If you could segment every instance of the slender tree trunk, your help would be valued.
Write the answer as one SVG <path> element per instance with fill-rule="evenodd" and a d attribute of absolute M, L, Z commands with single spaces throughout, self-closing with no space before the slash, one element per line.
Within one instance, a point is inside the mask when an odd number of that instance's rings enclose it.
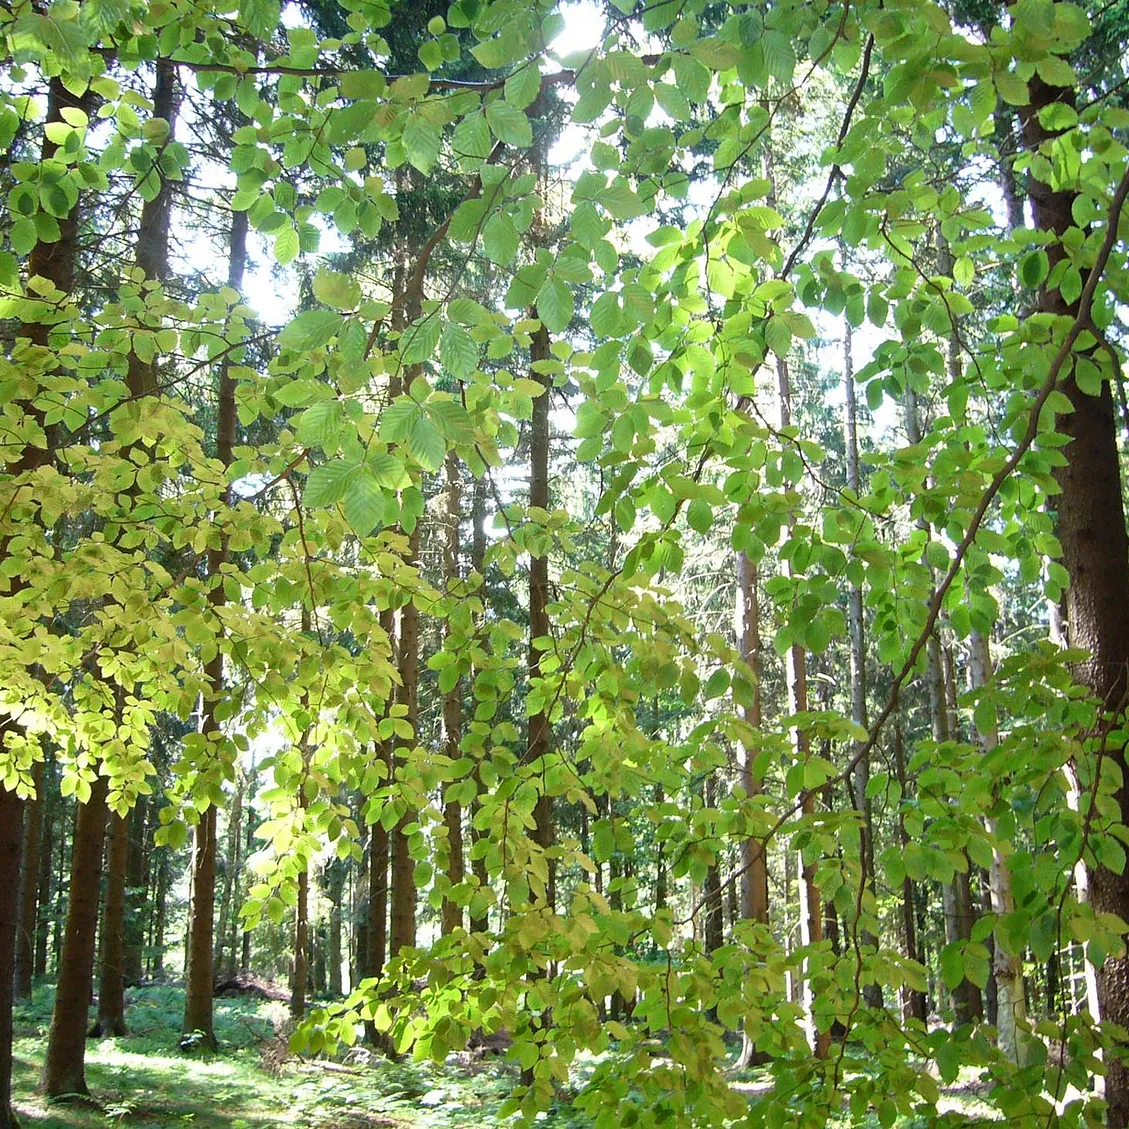
<path fill-rule="evenodd" d="M 241 863 L 243 801 L 246 782 L 244 774 L 240 772 L 228 820 L 227 848 L 220 906 L 218 933 L 218 943 L 214 959 L 214 967 L 219 976 L 225 976 L 234 969 L 236 936 L 235 921 L 238 915 L 237 888 L 238 871 Z"/>
<path fill-rule="evenodd" d="M 1070 582 L 1066 597 L 1066 629 L 1069 646 L 1087 651 L 1090 657 L 1074 666 L 1074 675 L 1118 722 L 1111 727 L 1116 734 L 1126 707 L 1129 665 L 1129 540 L 1126 531 L 1113 394 L 1107 381 L 1093 397 L 1081 391 L 1069 366 L 1057 389 L 1067 396 L 1074 411 L 1057 416 L 1060 433 L 1072 441 L 1062 449 L 1067 463 L 1053 472 L 1060 491 L 1057 500 L 1057 533 Z M 1059 237 L 1046 246 L 1051 272 L 1064 255 L 1060 237 L 1075 224 L 1072 211 L 1076 196 L 1072 190 L 1056 190 L 1032 177 L 1028 191 L 1036 230 Z M 1109 957 L 1095 975 L 1101 1022 L 1129 1028 L 1129 953 Z M 1030 104 L 1020 110 L 1025 145 L 1033 152 L 1054 135 L 1041 123 L 1039 111 L 1054 104 L 1075 106 L 1075 89 L 1049 85 L 1036 75 L 1029 80 Z M 1118 873 L 1102 865 L 1088 866 L 1089 900 L 1096 914 L 1111 913 L 1129 920 L 1129 867 Z M 1105 1062 L 1105 1094 L 1109 1129 L 1122 1129 L 1129 1124 L 1129 1064 L 1117 1050 Z M 1116 795 L 1124 819 L 1129 813 L 1129 775 L 1124 744 L 1110 742 L 1103 753 L 1120 771 L 1123 781 Z M 1066 302 L 1058 290 L 1040 290 L 1038 305 L 1042 312 L 1073 319 L 1081 312 L 1078 301 Z"/>
<path fill-rule="evenodd" d="M 102 1036 L 124 1036 L 127 1032 L 125 1017 L 124 982 L 125 934 L 125 896 L 129 838 L 129 822 L 127 817 L 111 814 L 108 840 L 105 900 L 103 909 L 101 967 L 98 998 L 98 1014 L 93 1033 Z"/>
<path fill-rule="evenodd" d="M 108 779 L 100 775 L 93 783 L 89 801 L 78 806 L 70 872 L 68 912 L 60 957 L 53 1012 L 40 1088 L 51 1099 L 88 1095 L 84 1067 L 88 1012 L 91 1001 L 104 837 L 108 811 L 107 805 Z"/>
<path fill-rule="evenodd" d="M 444 545 L 444 569 L 448 593 L 460 584 L 459 564 L 461 508 L 460 464 L 455 452 L 451 450 L 446 460 L 447 499 L 446 534 Z M 461 804 L 456 800 L 449 800 L 443 805 L 448 854 L 447 877 L 453 889 L 464 881 L 464 861 Z M 453 762 L 461 758 L 462 722 L 462 682 L 461 677 L 443 697 L 443 735 L 445 755 Z M 441 923 L 443 935 L 450 933 L 462 926 L 462 911 L 458 902 L 450 897 L 443 901 Z"/>
<path fill-rule="evenodd" d="M 137 985 L 143 979 L 144 921 L 143 915 L 145 902 L 144 892 L 148 887 L 149 855 L 147 849 L 149 801 L 147 797 L 139 797 L 129 818 L 128 857 L 126 872 L 124 974 L 125 986 Z"/>
<path fill-rule="evenodd" d="M 200 814 L 195 832 L 185 1000 L 182 1032 L 208 1051 L 216 1048 L 213 1013 L 214 969 L 215 888 L 217 857 L 217 812 L 213 805 Z M 234 380 L 226 363 L 220 369 L 217 403 L 216 457 L 225 468 L 231 464 L 237 429 Z M 200 732 L 219 750 L 223 737 L 216 710 L 224 692 L 224 657 L 219 642 L 222 635 L 222 620 L 218 629 L 214 652 L 205 665 L 205 676 L 208 686 Z M 228 284 L 233 290 L 242 291 L 247 254 L 247 212 L 233 212 L 229 246 Z M 219 546 L 208 552 L 209 603 L 217 617 L 226 600 L 221 572 L 227 561 L 227 539 L 223 537 Z M 223 505 L 231 504 L 231 486 L 226 487 Z"/>
<path fill-rule="evenodd" d="M 705 923 L 704 938 L 706 951 L 711 953 L 721 948 L 724 942 L 723 913 L 719 865 L 716 858 L 707 870 L 703 891 L 703 900 L 705 908 Z M 711 772 L 705 783 L 705 806 L 712 809 L 717 803 L 717 783 L 715 775 Z"/>
<path fill-rule="evenodd" d="M 853 754 L 856 758 L 851 778 L 852 804 L 860 819 L 860 861 L 866 896 L 861 911 L 870 918 L 876 911 L 872 804 L 867 792 L 870 778 L 870 756 L 860 755 L 861 745 L 856 745 Z M 869 728 L 867 703 L 866 642 L 862 587 L 852 583 L 848 595 L 848 612 L 850 636 L 850 670 L 852 721 L 864 730 Z M 844 319 L 844 366 L 845 412 L 844 422 L 847 486 L 857 498 L 861 496 L 861 483 L 851 323 Z M 868 1007 L 881 1008 L 883 1003 L 881 985 L 869 979 L 863 986 L 863 995 Z M 877 950 L 878 939 L 872 930 L 852 921 L 852 931 L 858 929 L 858 942 L 866 949 Z"/>
<path fill-rule="evenodd" d="M 344 864 L 335 859 L 329 865 L 327 877 L 326 890 L 330 906 L 327 936 L 327 960 L 328 964 L 327 989 L 330 995 L 336 998 L 342 994 L 342 970 L 343 950 L 342 937 L 343 917 L 342 906 L 346 872 Z"/>
<path fill-rule="evenodd" d="M 297 885 L 297 900 L 295 912 L 294 951 L 294 960 L 290 1006 L 291 1019 L 301 1020 L 305 1012 L 308 975 L 309 971 L 309 910 L 308 906 L 309 888 L 309 876 L 308 867 L 304 867 L 299 871 Z"/>
<path fill-rule="evenodd" d="M 530 433 L 530 507 L 548 511 L 550 507 L 549 476 L 549 407 L 551 380 L 536 369 L 537 363 L 551 358 L 549 332 L 542 326 L 533 333 L 530 349 L 531 378 L 542 385 L 544 391 L 534 399 Z M 546 790 L 544 773 L 550 748 L 550 722 L 548 703 L 528 720 L 527 764 L 542 769 L 542 787 L 534 811 L 535 827 L 532 840 L 545 852 L 551 849 L 554 839 L 552 796 Z M 548 600 L 548 556 L 531 557 L 529 569 L 530 611 L 529 679 L 531 687 L 541 678 L 541 648 L 535 641 L 549 635 Z M 551 910 L 555 905 L 555 865 L 546 857 L 544 864 L 544 901 Z"/>
<path fill-rule="evenodd" d="M 389 833 L 381 823 L 372 824 L 370 835 L 367 955 L 364 971 L 365 977 L 379 977 L 383 971 L 387 954 L 388 936 L 388 884 L 390 853 Z M 391 773 L 391 751 L 390 742 L 382 744 L 381 752 Z"/>
<path fill-rule="evenodd" d="M 37 979 L 45 977 L 47 972 L 49 927 L 52 908 L 53 886 L 53 858 L 55 846 L 54 826 L 59 800 L 55 793 L 53 759 L 49 755 L 45 763 L 43 777 L 44 792 L 42 799 L 42 827 L 39 851 L 37 913 L 34 955 L 33 977 Z M 64 838 L 63 831 L 58 838 Z"/>
<path fill-rule="evenodd" d="M 35 940 L 38 909 L 40 840 L 43 820 L 44 765 L 40 760 L 31 769 L 36 796 L 24 802 L 22 867 L 20 871 L 19 922 L 15 943 L 14 988 L 16 999 L 29 999 L 32 991 Z"/>
<path fill-rule="evenodd" d="M 489 595 L 485 581 L 486 569 L 485 559 L 486 551 L 486 481 L 484 477 L 475 481 L 472 499 L 472 537 L 470 567 L 472 571 L 483 578 L 481 596 L 484 606 L 489 607 Z M 476 881 L 476 890 L 486 891 L 489 887 L 489 876 L 485 856 L 477 850 L 472 850 L 471 869 Z M 471 933 L 485 933 L 489 928 L 489 912 L 470 917 L 469 926 Z M 475 826 L 474 817 L 480 806 L 476 799 L 473 807 L 471 825 L 472 847 L 476 846 L 485 838 L 485 832 Z M 475 766 L 476 795 L 480 795 L 483 789 L 479 768 Z"/>
<path fill-rule="evenodd" d="M 913 879 L 907 874 L 902 880 L 901 913 L 904 948 L 906 959 L 924 965 L 924 960 L 918 949 L 915 919 L 915 892 Z M 908 787 L 900 712 L 895 715 L 893 739 L 895 774 L 903 797 L 908 796 Z M 903 1010 L 905 1018 L 918 1020 L 922 1025 L 926 1023 L 927 1017 L 925 993 L 911 988 L 906 991 Z M 903 849 L 910 841 L 905 825 L 903 813 L 899 805 L 898 820 L 899 839 Z"/>
<path fill-rule="evenodd" d="M 800 924 L 801 943 L 804 947 L 817 945 L 823 940 L 822 913 L 819 890 L 815 883 L 815 865 L 799 858 Z M 790 714 L 806 713 L 808 707 L 806 649 L 794 643 L 788 650 L 786 671 Z M 802 986 L 802 996 L 805 1020 L 809 1041 L 817 1057 L 827 1057 L 830 1045 L 830 1031 L 817 1031 L 814 1014 L 814 996 L 809 969 L 805 967 Z M 792 425 L 790 374 L 785 359 L 777 358 L 777 374 L 781 430 Z M 806 763 L 810 756 L 810 743 L 807 731 L 795 725 L 792 731 L 794 754 L 798 762 Z M 810 819 L 815 816 L 815 793 L 809 790 L 804 795 L 802 813 Z M 791 577 L 791 563 L 786 561 L 784 567 L 785 576 Z M 789 518 L 790 533 L 794 525 L 794 518 Z"/>
<path fill-rule="evenodd" d="M 750 669 L 753 681 L 750 704 L 742 709 L 743 720 L 754 730 L 759 731 L 762 724 L 763 678 L 759 617 L 759 602 L 757 564 L 743 551 L 737 553 L 737 625 L 738 643 L 742 659 Z M 765 843 L 747 835 L 740 842 L 741 894 L 741 917 L 766 925 L 769 921 L 769 897 L 767 860 Z M 763 793 L 763 783 L 754 770 L 752 747 L 743 743 L 739 749 L 738 782 L 748 798 Z"/>

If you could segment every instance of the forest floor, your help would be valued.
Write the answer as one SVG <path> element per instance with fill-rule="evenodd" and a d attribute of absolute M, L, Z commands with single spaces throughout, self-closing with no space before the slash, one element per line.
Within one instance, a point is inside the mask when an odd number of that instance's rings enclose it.
<path fill-rule="evenodd" d="M 144 987 L 127 994 L 128 1037 L 88 1040 L 86 1079 L 97 1104 L 50 1104 L 35 1094 L 49 1027 L 53 992 L 49 986 L 37 990 L 30 1005 L 16 1007 L 13 1087 L 15 1108 L 24 1129 L 104 1129 L 108 1124 L 153 1129 L 184 1125 L 199 1129 L 273 1129 L 276 1125 L 314 1129 L 457 1129 L 496 1122 L 495 1111 L 517 1082 L 517 1068 L 493 1056 L 462 1064 L 394 1063 L 381 1059 L 340 1070 L 290 1057 L 276 1032 L 287 1020 L 286 1004 L 245 998 L 215 1000 L 215 1028 L 222 1050 L 209 1057 L 177 1050 L 184 992 L 173 987 Z M 551 1120 L 556 1127 L 569 1124 L 568 1110 Z"/>
<path fill-rule="evenodd" d="M 184 991 L 170 986 L 132 989 L 127 996 L 128 1037 L 89 1040 L 87 1051 L 87 1081 L 96 1104 L 50 1104 L 35 1094 L 50 1022 L 53 989 L 39 988 L 30 1004 L 16 1007 L 13 1100 L 23 1129 L 105 1129 L 110 1125 L 148 1129 L 184 1126 L 193 1129 L 274 1129 L 281 1126 L 318 1129 L 468 1129 L 501 1123 L 497 1111 L 518 1080 L 518 1068 L 499 1056 L 463 1056 L 443 1064 L 386 1061 L 382 1057 L 348 1066 L 304 1061 L 289 1054 L 278 1032 L 288 1024 L 286 1004 L 249 998 L 215 1000 L 215 1028 L 222 1050 L 213 1056 L 183 1053 L 177 1049 Z M 991 1115 L 971 1086 L 947 1088 L 942 1108 L 971 1117 Z M 563 1102 L 538 1122 L 548 1129 L 586 1129 L 590 1122 Z M 752 1095 L 772 1085 L 767 1071 L 744 1074 L 738 1085 Z M 870 1113 L 865 1124 L 878 1129 L 877 1117 Z M 897 1129 L 912 1129 L 905 1120 Z"/>

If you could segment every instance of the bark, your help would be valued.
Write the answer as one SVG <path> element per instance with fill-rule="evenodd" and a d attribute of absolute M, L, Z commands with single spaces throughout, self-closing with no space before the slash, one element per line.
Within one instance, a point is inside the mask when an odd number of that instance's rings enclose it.
<path fill-rule="evenodd" d="M 461 507 L 461 493 L 458 456 L 451 450 L 446 460 L 447 497 L 446 534 L 444 545 L 444 569 L 448 594 L 456 589 L 460 582 L 459 567 Z M 444 806 L 444 821 L 446 832 L 448 858 L 447 877 L 452 889 L 460 886 L 464 879 L 464 865 L 461 803 L 449 799 Z M 444 695 L 442 712 L 444 753 L 452 763 L 461 758 L 462 722 L 462 678 Z M 462 926 L 462 909 L 454 898 L 445 898 L 442 907 L 441 928 L 443 934 L 448 934 Z"/>
<path fill-rule="evenodd" d="M 382 974 L 387 954 L 388 936 L 388 881 L 390 846 L 388 831 L 378 822 L 372 825 L 370 836 L 367 953 L 364 971 L 365 977 L 378 977 Z M 381 747 L 385 762 L 390 767 L 390 749 L 387 743 Z"/>
<path fill-rule="evenodd" d="M 104 837 L 107 818 L 108 779 L 101 775 L 93 782 L 89 801 L 78 806 L 70 867 L 69 901 L 58 971 L 53 1012 L 40 1088 L 50 1099 L 89 1095 L 85 1079 L 84 1062 L 88 1010 L 91 1002 Z"/>
<path fill-rule="evenodd" d="M 852 720 L 864 730 L 869 729 L 867 704 L 866 643 L 862 587 L 852 583 L 848 595 L 848 614 L 850 638 L 850 668 Z M 870 756 L 858 756 L 860 744 L 854 750 L 856 759 L 850 782 L 853 806 L 859 817 L 861 880 L 871 901 L 875 898 L 875 883 L 872 804 L 867 792 L 870 778 Z M 861 483 L 851 323 L 844 320 L 844 370 L 845 408 L 844 427 L 847 486 L 857 498 L 861 496 Z M 881 985 L 868 980 L 863 987 L 863 995 L 868 1007 L 881 1008 L 883 1003 Z M 858 930 L 858 941 L 865 949 L 878 950 L 878 939 L 872 930 L 853 922 L 852 927 Z"/>
<path fill-rule="evenodd" d="M 43 800 L 44 784 L 43 762 L 36 762 L 31 771 L 36 795 L 23 803 L 23 844 L 20 877 L 18 926 L 15 943 L 14 974 L 15 999 L 27 999 L 31 998 L 34 966 L 34 951 L 38 910 L 39 876 L 39 855 L 44 806 Z"/>
<path fill-rule="evenodd" d="M 344 863 L 335 859 L 330 862 L 326 872 L 326 891 L 330 906 L 330 910 L 326 940 L 328 971 L 326 988 L 331 996 L 338 997 L 342 992 L 342 967 L 343 951 L 342 936 L 343 918 L 342 909 L 346 872 Z"/>
<path fill-rule="evenodd" d="M 750 670 L 753 681 L 750 705 L 741 710 L 744 721 L 754 730 L 759 730 L 762 723 L 763 695 L 762 691 L 763 667 L 761 651 L 757 565 L 745 552 L 738 552 L 736 561 L 737 575 L 737 634 L 741 657 Z M 741 917 L 766 925 L 770 922 L 767 858 L 765 844 L 751 836 L 745 836 L 740 843 L 741 894 Z M 739 751 L 738 782 L 748 798 L 763 793 L 763 782 L 755 773 L 753 762 L 754 750 L 742 744 Z"/>
<path fill-rule="evenodd" d="M 213 1007 L 214 976 L 213 951 L 216 857 L 216 808 L 210 805 L 200 816 L 195 829 L 192 865 L 192 894 L 188 933 L 185 1002 L 182 1033 L 191 1040 L 192 1046 L 214 1051 L 217 1045 L 214 1030 Z"/>
<path fill-rule="evenodd" d="M 815 884 L 815 865 L 800 858 L 800 929 L 801 943 L 804 947 L 817 945 L 823 940 L 822 913 L 819 891 Z M 806 713 L 808 707 L 806 651 L 802 645 L 792 644 L 787 654 L 786 675 L 790 714 Z M 802 987 L 804 1021 L 809 1041 L 817 1057 L 826 1057 L 830 1044 L 830 1031 L 818 1032 L 814 1016 L 814 997 L 809 969 L 805 966 Z M 779 401 L 781 431 L 791 426 L 792 418 L 790 374 L 785 360 L 778 357 L 776 369 Z M 810 742 L 807 732 L 799 726 L 792 726 L 793 751 L 798 762 L 806 762 L 810 756 Z M 806 789 L 803 800 L 802 813 L 811 820 L 815 814 L 815 793 Z M 786 561 L 784 565 L 784 576 L 791 577 L 791 563 Z M 794 529 L 794 517 L 789 517 L 789 534 Z"/>
<path fill-rule="evenodd" d="M 297 1021 L 303 1018 L 305 1010 L 307 986 L 309 971 L 309 931 L 308 908 L 309 880 L 308 868 L 304 865 L 298 875 L 294 938 L 294 959 L 290 1006 L 291 1018 Z"/>
<path fill-rule="evenodd" d="M 214 960 L 214 967 L 220 977 L 225 977 L 234 972 L 236 936 L 235 922 L 238 915 L 237 890 L 237 877 L 241 861 L 243 800 L 246 783 L 245 775 L 240 774 L 228 820 L 227 848 L 219 916 L 218 943 Z"/>
<path fill-rule="evenodd" d="M 996 937 L 993 956 L 993 975 L 996 986 L 996 1021 L 999 1049 L 1011 1060 L 1023 1067 L 1030 1061 L 1030 1041 L 1023 1028 L 1026 1020 L 1026 1005 L 1022 953 L 1007 953 Z M 1015 907 L 1010 874 L 1004 855 L 994 849 L 989 875 L 990 910 L 999 917 L 1014 913 Z M 989 687 L 993 680 L 993 667 L 988 639 L 975 629 L 969 638 L 969 681 L 974 690 Z M 989 757 L 998 744 L 998 730 L 994 726 L 978 730 L 978 738 L 985 757 Z M 996 836 L 997 822 L 993 815 L 987 815 L 984 822 L 989 835 Z"/>
<path fill-rule="evenodd" d="M 53 885 L 53 858 L 55 845 L 54 826 L 58 801 L 54 788 L 54 760 L 49 756 L 45 762 L 42 808 L 43 817 L 39 853 L 37 911 L 35 934 L 33 977 L 37 979 L 46 976 L 47 966 L 49 927 L 52 907 Z"/>
<path fill-rule="evenodd" d="M 906 959 L 924 965 L 924 959 L 918 948 L 915 920 L 915 890 L 913 881 L 907 874 L 903 879 L 901 895 L 901 914 L 904 950 Z M 894 719 L 894 763 L 896 777 L 903 797 L 908 797 L 903 735 L 899 713 Z M 927 1019 L 926 1000 L 924 992 L 910 988 L 906 990 L 903 1007 L 903 1013 L 906 1019 L 915 1019 L 924 1025 Z M 899 804 L 898 819 L 899 840 L 904 849 L 910 840 L 905 826 L 903 810 Z"/>
<path fill-rule="evenodd" d="M 98 996 L 98 1015 L 92 1034 L 106 1036 L 122 1036 L 126 1034 L 124 986 L 125 944 L 125 898 L 129 837 L 129 822 L 127 817 L 111 814 L 108 841 L 105 899 L 103 911 L 101 946 L 101 971 Z"/>
<path fill-rule="evenodd" d="M 0 979 L 5 983 L 0 995 L 0 1118 L 9 1122 L 15 1121 L 10 1109 L 11 1033 L 16 939 L 21 917 L 20 867 L 24 801 L 0 786 L 0 812 L 4 825 L 0 838 L 0 909 Z M 44 277 L 66 294 L 72 289 L 77 245 L 78 206 L 59 221 L 60 238 L 51 244 L 39 242 L 31 250 L 28 262 L 28 277 Z M 53 78 L 48 87 L 47 123 L 61 122 L 63 109 L 75 107 L 87 112 L 93 107 L 93 94 L 76 97 L 67 90 L 60 78 Z M 36 470 L 47 461 L 51 433 L 45 428 L 43 446 L 29 444 L 5 469 L 11 477 Z M 17 335 L 31 347 L 47 345 L 50 326 L 39 321 L 22 324 Z M 45 135 L 41 148 L 42 159 L 47 160 L 54 156 L 58 146 Z M 14 597 L 24 585 L 17 573 L 8 580 L 7 594 Z M 42 426 L 44 418 L 42 411 L 27 403 L 24 411 Z M 0 721 L 0 737 L 16 725 L 9 716 Z M 0 558 L 7 558 L 9 546 L 6 538 L 0 552 Z"/>
<path fill-rule="evenodd" d="M 1125 711 L 1129 665 L 1129 542 L 1126 532 L 1112 389 L 1105 381 L 1098 396 L 1085 395 L 1070 372 L 1058 386 L 1073 406 L 1073 412 L 1057 416 L 1059 431 L 1071 441 L 1062 450 L 1067 463 L 1053 472 L 1060 491 L 1057 500 L 1057 532 L 1070 582 L 1066 597 L 1066 634 L 1069 645 L 1089 652 L 1089 658 L 1074 666 L 1074 676 L 1110 713 L 1119 716 Z M 1107 958 L 1095 975 L 1100 1018 L 1103 1023 L 1129 1027 L 1129 953 Z M 1058 191 L 1032 177 L 1028 187 L 1035 229 L 1060 237 L 1073 225 L 1074 192 Z M 1030 105 L 1020 110 L 1025 146 L 1034 151 L 1053 137 L 1039 120 L 1039 110 L 1056 103 L 1074 107 L 1075 89 L 1050 86 L 1034 75 L 1029 82 Z M 1096 913 L 1112 913 L 1129 919 L 1129 867 L 1121 875 L 1101 865 L 1088 866 L 1089 901 Z M 1113 1129 L 1129 1126 L 1129 1068 L 1120 1052 L 1107 1055 L 1105 1083 L 1108 1125 Z M 1123 816 L 1129 812 L 1129 775 L 1126 771 L 1126 749 L 1121 743 L 1107 743 L 1105 752 L 1125 780 L 1115 794 Z M 1073 319 L 1079 314 L 1079 302 L 1067 303 L 1058 291 L 1043 290 L 1037 299 L 1040 311 Z M 1046 247 L 1052 272 L 1065 253 L 1058 238 Z"/>
<path fill-rule="evenodd" d="M 15 955 L 16 925 L 19 915 L 18 882 L 21 851 L 21 816 L 25 802 L 13 791 L 9 791 L 0 783 L 0 1129 L 14 1129 L 16 1122 L 11 1107 L 11 1095 L 13 978 L 5 972 L 13 967 Z"/>
<path fill-rule="evenodd" d="M 706 951 L 713 952 L 721 948 L 724 940 L 722 896 L 720 878 L 720 870 L 716 857 L 714 862 L 708 867 L 703 889 L 703 899 L 705 914 L 704 942 Z M 708 808 L 715 807 L 717 802 L 717 782 L 712 772 L 706 782 L 705 791 L 705 803 Z"/>
<path fill-rule="evenodd" d="M 148 887 L 150 853 L 147 849 L 149 803 L 147 797 L 139 797 L 131 814 L 126 877 L 126 898 L 124 975 L 126 987 L 140 983 L 144 974 L 144 923 L 143 908 L 146 902 L 145 893 Z"/>
<path fill-rule="evenodd" d="M 531 378 L 543 386 L 544 391 L 533 399 L 530 439 L 530 507 L 548 511 L 550 504 L 549 479 L 549 421 L 550 379 L 536 370 L 536 362 L 550 360 L 550 340 L 548 330 L 543 325 L 533 334 L 530 348 Z M 544 789 L 546 761 L 550 750 L 550 716 L 546 706 L 529 718 L 526 762 L 541 771 L 542 789 L 535 806 L 533 840 L 543 853 L 550 850 L 554 842 L 553 799 Z M 549 635 L 548 600 L 548 556 L 531 557 L 529 569 L 530 601 L 530 639 L 528 657 L 529 680 L 531 688 L 540 680 L 542 650 L 536 641 Z M 555 905 L 555 867 L 552 860 L 545 858 L 544 901 L 551 911 Z"/>
<path fill-rule="evenodd" d="M 484 476 L 475 482 L 472 501 L 472 536 L 470 566 L 473 572 L 482 578 L 481 598 L 485 607 L 489 607 L 489 595 L 485 579 L 486 573 L 485 555 L 486 551 L 486 482 Z M 486 891 L 489 886 L 489 876 L 485 857 L 480 851 L 472 849 L 471 866 L 476 889 Z M 480 915 L 470 917 L 469 926 L 471 932 L 483 933 L 489 930 L 489 912 L 484 912 Z M 476 847 L 488 836 L 475 823 L 473 816 L 478 813 L 479 803 L 475 800 L 471 823 L 472 848 Z M 475 766 L 476 795 L 480 795 L 483 789 L 479 768 Z"/>

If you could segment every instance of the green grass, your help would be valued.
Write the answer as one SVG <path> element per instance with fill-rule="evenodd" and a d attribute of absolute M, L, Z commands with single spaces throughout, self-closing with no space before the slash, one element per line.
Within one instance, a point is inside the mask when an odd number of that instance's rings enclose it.
<path fill-rule="evenodd" d="M 379 1059 L 351 1064 L 352 1073 L 330 1072 L 322 1066 L 282 1056 L 283 1043 L 273 1033 L 286 1019 L 286 1005 L 249 1000 L 217 1000 L 215 1026 L 222 1050 L 216 1055 L 185 1054 L 177 1050 L 183 994 L 178 988 L 154 987 L 129 992 L 127 1020 L 131 1034 L 122 1038 L 87 1041 L 87 1081 L 97 1105 L 49 1104 L 34 1092 L 42 1064 L 52 1001 L 51 988 L 39 989 L 30 1004 L 17 1009 L 14 1078 L 15 1106 L 25 1129 L 104 1129 L 108 1125 L 151 1127 L 192 1126 L 201 1129 L 265 1129 L 279 1125 L 317 1129 L 395 1129 L 400 1126 L 445 1129 L 496 1122 L 495 1110 L 517 1080 L 514 1068 L 492 1059 L 463 1066 L 389 1062 Z"/>

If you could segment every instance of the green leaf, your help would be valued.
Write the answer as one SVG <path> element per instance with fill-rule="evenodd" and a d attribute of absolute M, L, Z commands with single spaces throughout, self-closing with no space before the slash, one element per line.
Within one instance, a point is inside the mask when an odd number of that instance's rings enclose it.
<path fill-rule="evenodd" d="M 699 497 L 692 500 L 687 509 L 687 520 L 692 529 L 701 534 L 707 533 L 713 525 L 713 509 L 705 499 Z"/>
<path fill-rule="evenodd" d="M 359 285 L 351 276 L 322 267 L 315 276 L 313 283 L 313 291 L 318 300 L 336 310 L 354 310 L 361 300 L 361 290 Z"/>
<path fill-rule="evenodd" d="M 359 473 L 353 477 L 344 495 L 342 506 L 344 517 L 355 533 L 360 536 L 368 536 L 381 522 L 384 509 L 384 494 L 370 469 L 362 467 Z"/>
<path fill-rule="evenodd" d="M 430 173 L 438 158 L 441 145 L 441 134 L 439 128 L 420 113 L 411 113 L 403 129 L 402 141 L 408 161 L 418 170 L 425 175 Z"/>
<path fill-rule="evenodd" d="M 470 376 L 476 369 L 479 357 L 479 347 L 467 331 L 462 326 L 448 321 L 443 327 L 439 343 L 439 354 L 441 365 L 453 376 L 460 379 Z"/>
<path fill-rule="evenodd" d="M 279 264 L 286 265 L 294 261 L 300 251 L 300 243 L 298 231 L 290 222 L 279 229 L 274 239 L 273 248 L 274 257 Z"/>
<path fill-rule="evenodd" d="M 322 347 L 337 333 L 344 323 L 344 318 L 339 314 L 329 310 L 316 309 L 301 312 L 279 335 L 279 345 L 283 348 L 298 350 L 310 350 Z"/>
<path fill-rule="evenodd" d="M 491 261 L 500 266 L 508 265 L 516 256 L 519 244 L 518 235 L 511 219 L 503 213 L 493 213 L 482 228 L 482 242 L 484 252 Z"/>
<path fill-rule="evenodd" d="M 260 40 L 269 40 L 279 27 L 281 7 L 279 0 L 240 0 L 239 9 L 239 19 L 251 34 Z"/>
<path fill-rule="evenodd" d="M 381 452 L 370 456 L 367 461 L 367 467 L 374 480 L 381 486 L 387 489 L 398 491 L 403 489 L 411 484 L 411 479 L 403 463 L 393 455 L 385 452 Z"/>
<path fill-rule="evenodd" d="M 414 424 L 408 440 L 408 448 L 420 466 L 427 470 L 436 471 L 440 468 L 446 453 L 446 447 L 441 431 L 428 419 L 422 415 Z"/>
<path fill-rule="evenodd" d="M 533 104 L 540 92 L 541 82 L 541 74 L 535 62 L 529 62 L 522 66 L 505 80 L 504 95 L 506 102 L 520 110 L 524 109 Z"/>
<path fill-rule="evenodd" d="M 486 106 L 486 117 L 492 133 L 502 142 L 517 148 L 528 148 L 532 143 L 532 129 L 529 119 L 522 110 L 504 100 L 495 100 Z"/>
<path fill-rule="evenodd" d="M 429 315 L 412 325 L 405 331 L 400 343 L 402 360 L 405 365 L 419 364 L 430 359 L 434 355 L 439 339 L 442 326 L 438 315 Z"/>
<path fill-rule="evenodd" d="M 408 397 L 401 397 L 386 407 L 380 416 L 379 434 L 381 439 L 387 442 L 401 442 L 408 438 L 417 420 L 423 416 L 422 408 Z"/>
<path fill-rule="evenodd" d="M 574 304 L 572 292 L 567 285 L 558 278 L 550 277 L 545 284 L 537 298 L 537 307 L 538 315 L 548 330 L 553 333 L 560 333 L 566 329 L 573 316 Z"/>
<path fill-rule="evenodd" d="M 335 459 L 313 469 L 308 476 L 302 498 L 303 504 L 310 508 L 321 508 L 329 506 L 341 500 L 349 488 L 353 480 L 360 473 L 361 464 L 340 459 Z"/>
<path fill-rule="evenodd" d="M 300 443 L 308 447 L 326 447 L 338 437 L 343 419 L 342 405 L 337 399 L 315 402 L 303 412 L 297 427 L 297 435 Z"/>

